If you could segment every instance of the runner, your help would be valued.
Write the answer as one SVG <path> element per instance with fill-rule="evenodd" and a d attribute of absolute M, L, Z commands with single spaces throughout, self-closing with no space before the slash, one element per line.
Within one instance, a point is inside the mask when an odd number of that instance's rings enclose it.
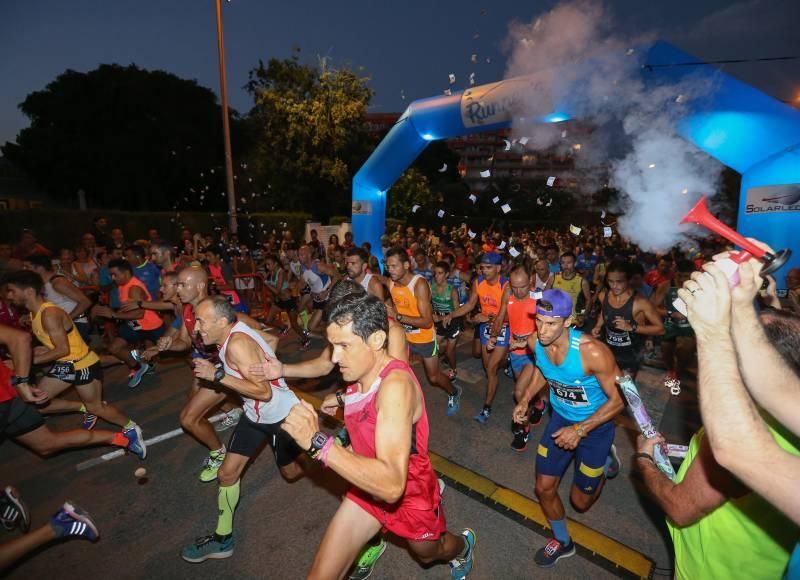
<path fill-rule="evenodd" d="M 146 346 L 155 344 L 163 335 L 166 329 L 162 320 L 154 311 L 139 307 L 133 310 L 113 310 L 110 306 L 96 305 L 92 311 L 92 315 L 118 322 L 118 336 L 113 339 L 108 350 L 118 359 L 128 366 L 130 370 L 128 388 L 138 388 L 144 375 L 150 368 L 148 362 L 134 360 L 130 350 L 141 344 Z M 119 292 L 120 304 L 146 302 L 153 302 L 152 296 L 142 281 L 134 276 L 130 263 L 125 260 L 117 259 L 109 262 L 109 269 L 115 285 Z"/>
<path fill-rule="evenodd" d="M 694 264 L 689 260 L 678 260 L 677 265 L 677 270 L 671 280 L 664 281 L 655 291 L 653 301 L 658 311 L 664 318 L 664 325 L 665 333 L 662 339 L 661 348 L 663 361 L 666 368 L 665 386 L 675 390 L 679 389 L 681 377 L 685 371 L 688 363 L 685 356 L 680 356 L 678 352 L 679 340 L 683 343 L 684 353 L 688 352 L 690 357 L 696 350 L 696 342 L 694 334 L 688 319 L 675 308 L 673 304 L 678 297 L 677 290 L 691 278 L 691 274 L 695 271 Z"/>
<path fill-rule="evenodd" d="M 177 271 L 179 264 L 175 258 L 175 248 L 169 244 L 164 242 L 154 244 L 150 246 L 150 253 L 151 261 L 161 269 L 162 276 L 167 273 Z"/>
<path fill-rule="evenodd" d="M 231 303 L 237 312 L 247 312 L 247 305 L 242 301 L 238 292 L 234 289 L 233 278 L 233 271 L 230 266 L 222 258 L 222 248 L 219 246 L 210 246 L 205 249 L 204 256 L 207 261 L 208 278 L 212 283 L 213 288 L 210 288 L 210 293 L 224 295 Z"/>
<path fill-rule="evenodd" d="M 479 304 L 481 313 L 473 317 L 473 321 L 479 323 L 479 333 L 481 345 L 481 357 L 487 377 L 486 393 L 482 411 L 473 418 L 484 426 L 488 421 L 492 411 L 491 407 L 497 390 L 497 371 L 506 359 L 510 336 L 508 327 L 504 320 L 499 320 L 500 326 L 495 331 L 492 326 L 500 311 L 503 293 L 507 284 L 507 279 L 499 273 L 503 258 L 498 254 L 490 252 L 483 254 L 480 264 L 481 274 L 473 283 L 468 301 L 453 312 L 447 321 L 469 313 Z"/>
<path fill-rule="evenodd" d="M 299 401 L 283 380 L 269 381 L 251 374 L 250 368 L 263 362 L 268 358 L 275 358 L 275 352 L 257 332 L 237 319 L 237 313 L 225 297 L 210 297 L 201 301 L 195 309 L 197 329 L 205 345 L 218 345 L 221 368 L 202 358 L 194 359 L 194 377 L 235 391 L 243 397 L 245 414 L 230 437 L 228 450 L 217 476 L 219 485 L 218 498 L 219 517 L 215 533 L 198 539 L 182 549 L 182 559 L 192 563 L 200 563 L 208 559 L 229 558 L 234 552 L 233 518 L 239 500 L 242 471 L 255 458 L 266 443 L 270 444 L 281 474 L 288 481 L 294 481 L 302 475 L 302 470 L 296 460 L 302 452 L 295 442 L 280 428 L 291 408 Z"/>
<path fill-rule="evenodd" d="M 514 389 L 514 401 L 519 402 L 532 377 L 535 363 L 533 353 L 535 347 L 536 313 L 536 297 L 542 294 L 531 290 L 531 277 L 524 263 L 515 266 L 510 272 L 509 283 L 504 290 L 500 312 L 495 322 L 495 333 L 499 332 L 500 321 L 507 318 L 511 336 L 510 343 L 509 362 L 515 382 Z M 511 446 L 516 451 L 521 452 L 526 449 L 529 436 L 530 424 L 537 425 L 541 422 L 545 409 L 545 402 L 538 392 L 531 401 L 528 417 L 523 423 L 512 423 L 512 432 L 514 436 Z"/>
<path fill-rule="evenodd" d="M 144 247 L 134 244 L 125 249 L 125 257 L 131 266 L 132 275 L 142 282 L 148 293 L 152 296 L 157 296 L 160 286 L 160 281 L 161 269 L 147 259 Z"/>
<path fill-rule="evenodd" d="M 582 327 L 585 319 L 584 314 L 586 309 L 591 303 L 591 291 L 589 282 L 577 273 L 575 268 L 576 262 L 576 257 L 574 253 L 570 252 L 566 252 L 561 255 L 560 261 L 561 271 L 555 274 L 553 279 L 552 288 L 562 290 L 571 296 L 574 307 L 575 326 L 579 328 Z"/>
<path fill-rule="evenodd" d="M 369 254 L 362 248 L 353 248 L 347 251 L 345 261 L 347 273 L 347 277 L 351 280 L 361 285 L 366 291 L 375 296 L 382 302 L 385 298 L 384 288 L 379 277 L 368 271 Z"/>
<path fill-rule="evenodd" d="M 338 278 L 338 272 L 336 268 L 321 261 L 312 259 L 312 253 L 310 245 L 303 243 L 298 250 L 299 272 L 299 278 L 309 288 L 312 305 L 312 314 L 308 326 L 308 331 L 305 332 L 301 346 L 308 347 L 310 332 L 316 332 L 320 326 L 332 283 Z"/>
<path fill-rule="evenodd" d="M 434 281 L 431 287 L 433 318 L 436 328 L 437 339 L 442 347 L 445 358 L 450 367 L 448 376 L 452 381 L 457 375 L 456 348 L 459 336 L 463 328 L 463 318 L 452 319 L 449 323 L 445 323 L 445 319 L 460 306 L 458 292 L 450 283 L 448 277 L 450 270 L 450 264 L 445 261 L 439 261 L 434 268 Z"/>
<path fill-rule="evenodd" d="M 605 329 L 605 341 L 611 349 L 620 368 L 634 380 L 643 360 L 643 342 L 640 336 L 659 336 L 664 334 L 664 325 L 653 304 L 645 298 L 636 294 L 629 286 L 629 269 L 625 262 L 614 262 L 608 266 L 606 278 L 609 290 L 601 290 L 598 294 L 598 300 L 602 306 L 592 333 L 594 337 L 600 337 L 602 330 Z"/>
<path fill-rule="evenodd" d="M 549 269 L 547 260 L 543 259 L 538 259 L 534 264 L 534 277 L 532 281 L 533 286 L 536 291 L 539 292 L 552 288 L 554 282 L 555 276 Z"/>
<path fill-rule="evenodd" d="M 82 429 L 93 430 L 99 418 L 122 427 L 124 433 L 135 429 L 141 439 L 141 431 L 135 422 L 127 417 L 118 409 L 103 400 L 102 369 L 99 357 L 83 341 L 70 317 L 60 308 L 45 300 L 41 294 L 41 279 L 34 272 L 23 272 L 24 276 L 13 276 L 8 278 L 8 296 L 14 305 L 27 310 L 31 317 L 31 330 L 41 344 L 33 349 L 33 365 L 52 364 L 39 383 L 38 388 L 48 395 L 49 403 L 40 409 L 43 414 L 66 413 L 83 413 Z M 73 385 L 81 402 L 56 398 Z"/>
<path fill-rule="evenodd" d="M 537 455 L 535 492 L 555 538 L 536 553 L 534 560 L 540 567 L 553 567 L 558 560 L 575 554 L 575 547 L 567 529 L 564 507 L 558 493 L 559 481 L 574 457 L 576 469 L 570 492 L 571 503 L 581 513 L 587 511 L 598 498 L 607 478 L 614 478 L 619 473 L 619 462 L 614 445 L 614 418 L 625 408 L 615 380 L 621 373 L 609 348 L 590 336 L 570 327 L 574 304 L 564 291 L 551 289 L 544 292 L 537 304 L 535 356 L 537 368 L 513 412 L 513 420 L 520 425 L 527 421 L 530 402 L 535 394 L 548 386 L 552 416 L 540 439 Z"/>
<path fill-rule="evenodd" d="M 312 406 L 304 402 L 293 407 L 282 428 L 313 457 L 353 484 L 325 533 L 308 578 L 342 578 L 365 543 L 379 531 L 387 531 L 409 541 L 409 548 L 420 562 L 450 561 L 452 578 L 463 579 L 471 572 L 475 545 L 475 533 L 467 528 L 457 536 L 447 532 L 438 484 L 428 456 L 429 426 L 421 387 L 408 366 L 390 357 L 386 350 L 388 330 L 387 310 L 374 296 L 348 296 L 333 305 L 329 313 L 328 338 L 333 346 L 333 360 L 349 385 L 343 398 L 346 427 L 352 444 L 347 448 L 333 444 L 335 439 L 319 431 L 319 418 Z M 324 406 L 323 411 L 334 415 L 338 406 L 336 402 L 331 406 Z"/>
<path fill-rule="evenodd" d="M 440 369 L 438 354 L 438 345 L 434 329 L 430 288 L 421 276 L 411 274 L 408 254 L 401 248 L 395 246 L 385 254 L 385 264 L 390 280 L 389 288 L 392 306 L 388 311 L 389 315 L 404 326 L 411 353 L 421 357 L 428 382 L 444 390 L 448 395 L 447 416 L 452 416 L 456 414 L 460 406 L 462 387 L 452 384 L 450 379 Z"/>
<path fill-rule="evenodd" d="M 293 328 L 298 336 L 303 337 L 303 331 L 298 322 L 297 302 L 292 293 L 289 280 L 289 272 L 283 268 L 279 258 L 273 254 L 269 254 L 264 258 L 265 268 L 265 287 L 271 296 L 272 302 L 266 321 L 277 320 L 281 329 L 279 333 L 282 337 L 288 333 L 289 328 Z M 285 326 L 280 315 L 285 312 L 290 326 Z"/>

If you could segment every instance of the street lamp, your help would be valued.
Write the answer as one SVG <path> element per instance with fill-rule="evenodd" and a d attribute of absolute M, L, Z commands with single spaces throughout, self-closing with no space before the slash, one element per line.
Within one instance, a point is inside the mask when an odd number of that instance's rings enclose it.
<path fill-rule="evenodd" d="M 221 0 L 215 0 L 216 10 L 216 18 L 219 64 L 220 88 L 223 129 L 225 160 L 226 186 L 228 203 L 229 229 L 231 234 L 236 234 L 238 231 L 236 201 L 234 186 L 233 168 L 230 135 L 230 130 L 226 82 L 225 57 L 222 16 Z"/>

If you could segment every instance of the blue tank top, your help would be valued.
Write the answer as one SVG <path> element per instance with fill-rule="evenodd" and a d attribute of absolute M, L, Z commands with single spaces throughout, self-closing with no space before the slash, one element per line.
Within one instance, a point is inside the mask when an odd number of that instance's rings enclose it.
<path fill-rule="evenodd" d="M 583 421 L 596 412 L 598 408 L 606 402 L 608 398 L 594 375 L 586 375 L 583 368 L 580 352 L 580 343 L 583 332 L 569 328 L 569 347 L 567 355 L 563 363 L 559 366 L 550 361 L 544 349 L 537 340 L 535 351 L 536 364 L 549 385 L 550 393 L 549 399 L 554 411 L 568 421 L 577 422 Z"/>

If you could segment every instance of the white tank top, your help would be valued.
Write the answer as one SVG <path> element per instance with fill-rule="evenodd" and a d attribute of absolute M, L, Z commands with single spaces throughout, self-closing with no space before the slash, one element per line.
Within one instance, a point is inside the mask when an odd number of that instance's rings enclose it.
<path fill-rule="evenodd" d="M 242 394 L 244 412 L 248 419 L 254 422 L 264 424 L 275 424 L 285 419 L 291 408 L 300 401 L 293 391 L 289 389 L 283 378 L 270 381 L 272 392 L 272 397 L 270 401 L 263 401 L 247 397 Z M 237 322 L 232 328 L 230 333 L 219 349 L 219 357 L 227 374 L 239 379 L 243 379 L 242 375 L 236 370 L 230 367 L 226 360 L 226 352 L 228 343 L 233 333 L 241 333 L 246 335 L 256 342 L 265 354 L 275 359 L 275 353 L 258 332 L 241 322 Z"/>
<path fill-rule="evenodd" d="M 369 291 L 369 283 L 373 276 L 371 273 L 366 273 L 360 284 L 368 293 Z"/>
<path fill-rule="evenodd" d="M 43 291 L 45 300 L 54 304 L 69 314 L 77 305 L 77 302 L 76 302 L 65 295 L 58 292 L 52 285 L 52 281 L 59 277 L 69 281 L 64 275 L 56 274 L 47 282 L 44 285 Z M 86 321 L 86 316 L 82 315 L 75 321 Z"/>
<path fill-rule="evenodd" d="M 544 290 L 546 286 L 548 281 L 552 278 L 552 274 L 549 275 L 547 279 L 543 281 L 539 278 L 538 274 L 535 274 L 535 280 L 534 289 L 538 291 Z"/>

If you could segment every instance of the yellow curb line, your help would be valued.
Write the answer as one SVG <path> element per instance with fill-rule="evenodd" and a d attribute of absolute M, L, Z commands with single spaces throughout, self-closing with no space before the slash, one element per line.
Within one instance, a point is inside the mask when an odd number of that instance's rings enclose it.
<path fill-rule="evenodd" d="M 432 465 L 436 471 L 468 489 L 489 499 L 515 513 L 544 527 L 550 528 L 538 502 L 520 493 L 502 486 L 429 450 Z M 654 568 L 654 562 L 645 555 L 575 520 L 568 518 L 570 534 L 576 544 L 640 578 L 651 578 Z M 311 404 L 318 410 L 322 401 L 318 397 L 295 389 L 297 396 Z"/>

